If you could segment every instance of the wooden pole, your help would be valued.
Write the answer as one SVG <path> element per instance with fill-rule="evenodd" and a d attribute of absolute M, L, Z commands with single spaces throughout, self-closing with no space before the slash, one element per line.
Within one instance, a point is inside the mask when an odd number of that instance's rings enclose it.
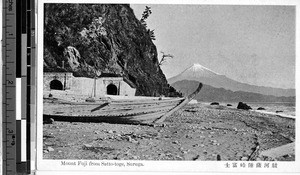
<path fill-rule="evenodd" d="M 121 82 L 119 81 L 118 94 L 119 95 L 120 95 L 120 91 L 121 85 L 120 86 Z"/>
<path fill-rule="evenodd" d="M 65 72 L 64 81 L 64 85 L 63 90 L 66 90 L 66 84 L 67 78 L 67 74 Z"/>
<path fill-rule="evenodd" d="M 96 97 L 96 75 L 94 78 L 94 97 Z"/>

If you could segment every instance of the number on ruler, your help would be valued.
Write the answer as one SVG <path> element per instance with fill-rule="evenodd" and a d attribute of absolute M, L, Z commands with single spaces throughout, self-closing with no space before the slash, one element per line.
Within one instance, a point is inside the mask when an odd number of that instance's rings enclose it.
<path fill-rule="evenodd" d="M 12 140 L 11 145 L 14 146 L 15 144 L 15 135 L 12 135 Z"/>
<path fill-rule="evenodd" d="M 13 84 L 15 82 L 12 80 L 7 80 L 8 84 Z"/>

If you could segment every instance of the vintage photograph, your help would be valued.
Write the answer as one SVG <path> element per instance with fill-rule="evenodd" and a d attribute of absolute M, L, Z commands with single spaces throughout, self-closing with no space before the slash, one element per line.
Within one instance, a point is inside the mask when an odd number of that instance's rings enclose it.
<path fill-rule="evenodd" d="M 236 5 L 182 4 L 145 4 L 43 3 L 43 53 L 43 91 L 42 156 L 44 160 L 89 160 L 204 161 L 295 161 L 295 118 L 296 88 L 295 84 L 296 40 L 296 7 L 284 5 Z"/>

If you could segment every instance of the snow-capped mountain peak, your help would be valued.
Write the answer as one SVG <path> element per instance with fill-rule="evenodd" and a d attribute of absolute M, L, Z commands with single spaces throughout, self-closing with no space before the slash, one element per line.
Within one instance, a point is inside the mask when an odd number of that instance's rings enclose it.
<path fill-rule="evenodd" d="M 192 66 L 189 68 L 187 69 L 190 69 L 194 72 L 201 72 L 212 73 L 217 75 L 221 75 L 205 67 L 200 64 L 196 63 L 194 63 L 193 66 Z"/>
<path fill-rule="evenodd" d="M 210 69 L 203 66 L 200 64 L 196 63 L 186 69 L 182 72 L 176 76 L 169 79 L 169 83 L 173 83 L 177 81 L 184 80 L 203 80 L 203 78 L 210 78 L 208 79 L 214 78 L 222 76 L 221 75 L 211 70 Z"/>
<path fill-rule="evenodd" d="M 189 77 L 209 77 L 207 78 L 212 77 L 220 75 L 219 74 L 205 67 L 200 64 L 196 63 L 197 64 L 194 64 L 190 67 L 183 71 L 181 74 L 186 76 Z"/>

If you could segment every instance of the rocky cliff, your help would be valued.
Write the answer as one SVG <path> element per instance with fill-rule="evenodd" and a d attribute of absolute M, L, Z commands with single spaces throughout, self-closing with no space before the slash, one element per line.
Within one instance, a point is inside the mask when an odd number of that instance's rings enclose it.
<path fill-rule="evenodd" d="M 135 16 L 133 11 L 129 5 L 113 4 L 45 4 L 44 37 L 44 72 L 56 72 L 63 71 L 73 72 L 74 76 L 94 77 L 103 73 L 111 73 L 120 75 L 135 84 L 137 88 L 137 95 L 154 96 L 164 95 L 169 96 L 173 96 L 177 94 L 172 87 L 169 86 L 165 77 L 158 63 L 156 46 L 152 42 L 149 32 Z"/>

